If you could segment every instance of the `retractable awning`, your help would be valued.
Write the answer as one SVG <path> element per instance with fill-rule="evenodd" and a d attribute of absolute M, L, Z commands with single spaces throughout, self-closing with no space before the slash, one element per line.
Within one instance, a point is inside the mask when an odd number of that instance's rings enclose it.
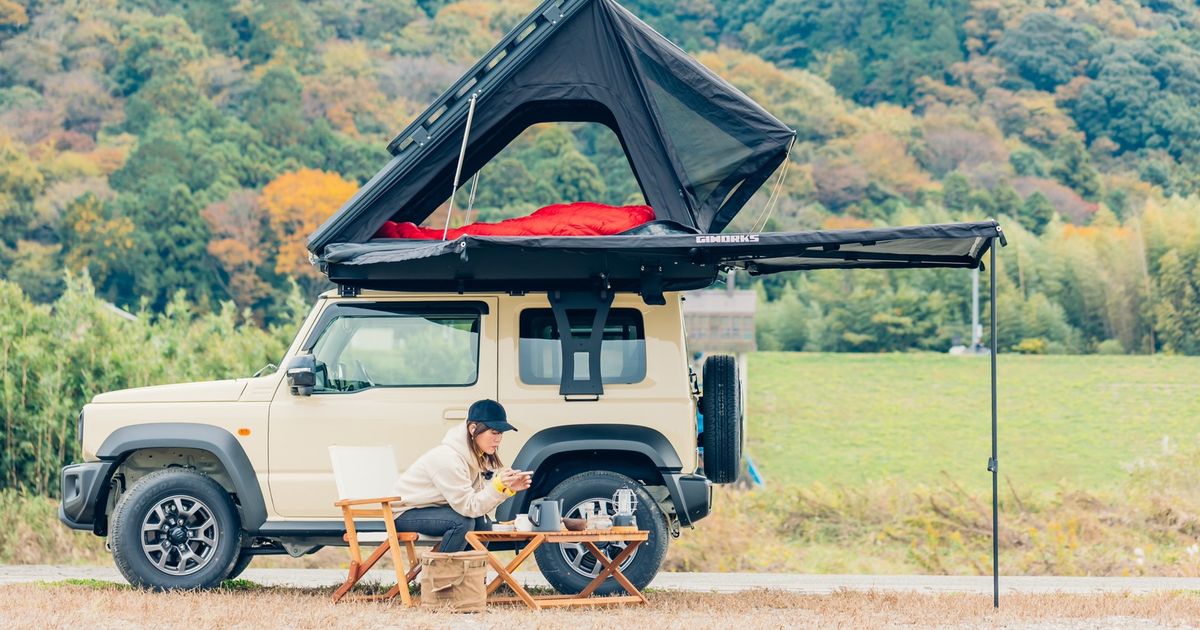
<path fill-rule="evenodd" d="M 711 285 L 721 271 L 738 267 L 758 276 L 787 271 L 838 268 L 909 268 L 928 267 L 977 268 L 995 239 L 1004 237 L 996 221 L 981 222 L 844 230 L 730 234 L 702 234 L 681 230 L 670 233 L 575 237 L 500 237 L 466 236 L 450 241 L 376 240 L 363 243 L 331 244 L 319 260 L 330 280 L 344 286 L 419 291 L 540 291 L 594 286 L 642 293 L 647 301 L 660 299 L 663 291 L 696 289 Z"/>

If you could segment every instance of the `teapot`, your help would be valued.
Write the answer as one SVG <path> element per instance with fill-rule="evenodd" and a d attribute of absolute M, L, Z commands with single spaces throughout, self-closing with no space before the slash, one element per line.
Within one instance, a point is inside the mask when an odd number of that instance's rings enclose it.
<path fill-rule="evenodd" d="M 542 498 L 531 501 L 528 511 L 528 516 L 533 526 L 533 531 L 542 532 L 556 532 L 562 530 L 561 511 L 561 501 Z"/>

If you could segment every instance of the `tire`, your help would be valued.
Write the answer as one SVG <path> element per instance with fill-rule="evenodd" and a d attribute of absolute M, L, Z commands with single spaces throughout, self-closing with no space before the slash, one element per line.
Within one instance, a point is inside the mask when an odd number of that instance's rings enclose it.
<path fill-rule="evenodd" d="M 624 475 L 607 471 L 591 471 L 572 476 L 561 482 L 546 497 L 550 499 L 562 500 L 564 517 L 575 517 L 579 512 L 580 504 L 586 501 L 604 501 L 612 514 L 612 498 L 617 489 L 624 487 L 633 489 L 637 498 L 635 514 L 639 528 L 649 531 L 648 540 L 638 546 L 633 556 L 627 559 L 621 568 L 622 573 L 640 590 L 645 588 L 657 574 L 667 551 L 669 538 L 666 520 L 660 508 L 640 483 Z M 537 565 L 551 586 L 563 594 L 578 594 L 599 572 L 598 562 L 579 544 L 544 544 L 535 551 Z M 624 589 L 611 576 L 595 592 L 602 595 L 624 593 Z M 625 547 L 619 543 L 597 543 L 611 560 Z M 572 560 L 581 559 L 573 567 Z"/>
<path fill-rule="evenodd" d="M 251 563 L 255 556 L 245 549 L 242 549 L 225 578 L 231 580 L 240 576 L 243 572 Z"/>
<path fill-rule="evenodd" d="M 703 396 L 701 400 L 701 410 L 704 416 L 704 428 L 702 436 L 704 475 L 714 483 L 723 484 L 737 482 L 741 469 L 743 419 L 737 361 L 734 356 L 718 355 L 707 358 L 703 367 Z"/>
<path fill-rule="evenodd" d="M 157 590 L 213 588 L 228 576 L 240 552 L 240 519 L 229 494 L 213 479 L 192 469 L 169 468 L 149 474 L 137 481 L 120 499 L 114 509 L 110 539 L 115 564 L 124 577 L 135 587 Z"/>

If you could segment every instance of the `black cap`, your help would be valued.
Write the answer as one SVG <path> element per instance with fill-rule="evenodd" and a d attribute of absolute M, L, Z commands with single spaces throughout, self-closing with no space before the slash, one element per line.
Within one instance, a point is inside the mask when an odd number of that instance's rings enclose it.
<path fill-rule="evenodd" d="M 497 402 L 490 399 L 483 399 L 472 404 L 468 410 L 467 421 L 482 424 L 490 429 L 501 432 L 518 430 L 507 422 L 505 409 Z"/>

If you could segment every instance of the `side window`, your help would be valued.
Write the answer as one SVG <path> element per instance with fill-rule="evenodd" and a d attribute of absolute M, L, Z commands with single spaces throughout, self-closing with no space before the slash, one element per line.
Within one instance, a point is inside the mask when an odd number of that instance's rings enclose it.
<path fill-rule="evenodd" d="M 601 379 L 604 384 L 630 384 L 642 381 L 646 374 L 646 349 L 642 314 L 636 309 L 618 309 L 610 311 L 604 330 L 601 351 Z M 521 381 L 528 384 L 560 384 L 562 368 L 561 345 L 556 322 L 551 309 L 526 309 L 520 314 L 519 369 Z M 573 335 L 586 336 L 591 330 L 592 313 L 581 311 L 567 311 Z M 586 378 L 587 362 L 576 361 L 576 378 Z"/>
<path fill-rule="evenodd" d="M 349 392 L 374 387 L 470 386 L 476 382 L 478 370 L 480 318 L 479 313 L 445 313 L 390 311 L 367 311 L 363 309 L 351 309 L 329 321 L 311 349 L 318 369 L 315 392 Z"/>

